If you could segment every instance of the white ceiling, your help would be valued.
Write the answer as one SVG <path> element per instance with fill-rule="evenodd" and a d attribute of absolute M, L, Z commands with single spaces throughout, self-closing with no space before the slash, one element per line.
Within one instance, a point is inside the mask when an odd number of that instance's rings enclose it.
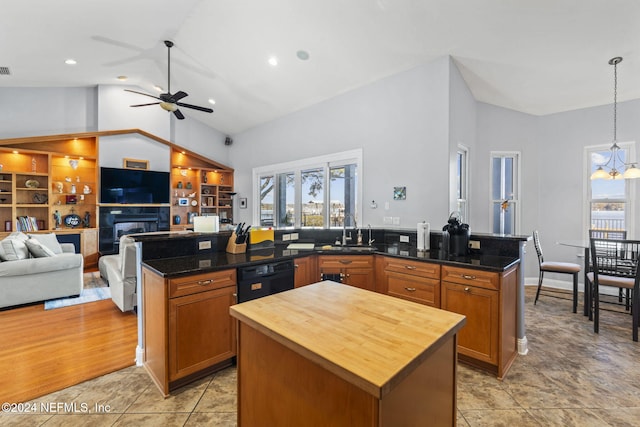
<path fill-rule="evenodd" d="M 167 85 L 165 38 L 176 42 L 172 50 L 171 89 L 190 93 L 182 102 L 209 107 L 208 98 L 216 99 L 213 115 L 181 108 L 187 119 L 196 118 L 225 133 L 234 134 L 369 83 L 445 55 L 451 55 L 477 100 L 532 114 L 540 115 L 611 103 L 613 99 L 613 67 L 606 62 L 615 55 L 625 57 L 618 67 L 618 101 L 640 98 L 640 1 L 632 0 L 168 0 L 33 0 L 3 2 L 0 18 L 0 67 L 9 67 L 11 75 L 0 75 L 0 87 L 60 87 L 122 84 L 115 77 L 128 75 L 127 83 L 155 95 L 153 84 Z M 300 48 L 309 52 L 310 59 L 302 62 L 295 55 Z M 154 102 L 150 98 L 131 94 L 132 103 Z M 277 67 L 268 66 L 267 60 L 272 54 L 280 60 Z M 64 65 L 67 58 L 77 59 L 77 66 Z"/>

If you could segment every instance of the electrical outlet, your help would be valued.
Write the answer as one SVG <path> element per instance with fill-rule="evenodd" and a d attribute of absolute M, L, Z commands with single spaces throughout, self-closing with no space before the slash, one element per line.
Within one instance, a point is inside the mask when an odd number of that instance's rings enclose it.
<path fill-rule="evenodd" d="M 290 240 L 298 240 L 299 238 L 299 234 L 297 233 L 291 233 L 290 236 Z"/>
<path fill-rule="evenodd" d="M 291 234 L 283 234 L 282 237 L 282 241 L 290 241 L 291 239 Z"/>
<path fill-rule="evenodd" d="M 409 236 L 405 235 L 400 235 L 400 242 L 408 243 L 409 241 Z"/>
<path fill-rule="evenodd" d="M 472 240 L 470 240 L 469 243 L 469 248 L 472 249 L 480 249 L 480 241 Z"/>
<path fill-rule="evenodd" d="M 398 217 L 392 217 L 392 221 L 393 225 L 400 225 L 400 218 Z"/>
<path fill-rule="evenodd" d="M 391 225 L 392 223 L 392 217 L 388 217 L 387 216 L 383 217 L 383 224 L 387 225 Z"/>
<path fill-rule="evenodd" d="M 198 246 L 199 250 L 211 249 L 212 246 L 211 241 L 207 240 L 208 241 L 202 241 L 198 242 Z"/>

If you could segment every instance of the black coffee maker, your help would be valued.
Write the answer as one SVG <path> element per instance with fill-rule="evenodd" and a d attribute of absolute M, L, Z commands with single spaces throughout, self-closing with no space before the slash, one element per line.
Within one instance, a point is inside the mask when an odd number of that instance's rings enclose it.
<path fill-rule="evenodd" d="M 469 225 L 462 223 L 457 213 L 453 212 L 450 216 L 447 223 L 443 228 L 442 250 L 446 252 L 451 256 L 463 256 L 467 255 L 470 235 Z"/>

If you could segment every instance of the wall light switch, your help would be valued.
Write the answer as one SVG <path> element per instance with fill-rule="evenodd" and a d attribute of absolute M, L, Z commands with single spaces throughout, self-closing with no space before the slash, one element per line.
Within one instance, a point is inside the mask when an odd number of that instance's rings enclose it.
<path fill-rule="evenodd" d="M 409 236 L 405 235 L 400 235 L 399 240 L 400 238 L 400 242 L 408 243 L 409 241 Z"/>
<path fill-rule="evenodd" d="M 211 241 L 200 241 L 199 243 L 198 241 L 198 246 L 199 250 L 211 249 L 212 245 L 211 246 Z"/>
<path fill-rule="evenodd" d="M 298 240 L 299 238 L 299 234 L 297 233 L 291 233 L 290 236 L 290 240 Z"/>
<path fill-rule="evenodd" d="M 480 249 L 480 241 L 472 240 L 470 240 L 469 243 L 469 248 L 474 249 Z"/>
<path fill-rule="evenodd" d="M 398 217 L 393 217 L 392 220 L 393 225 L 400 225 L 400 218 Z"/>
<path fill-rule="evenodd" d="M 282 237 L 282 241 L 290 241 L 291 239 L 291 234 L 283 234 Z"/>
<path fill-rule="evenodd" d="M 383 217 L 383 224 L 387 225 L 391 225 L 392 223 L 392 217 L 388 217 L 387 216 Z"/>

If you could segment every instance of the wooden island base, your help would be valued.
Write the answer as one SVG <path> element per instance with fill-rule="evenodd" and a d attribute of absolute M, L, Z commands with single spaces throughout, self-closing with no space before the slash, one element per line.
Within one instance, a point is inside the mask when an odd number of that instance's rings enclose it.
<path fill-rule="evenodd" d="M 331 282 L 317 284 L 233 306 L 230 313 L 240 320 L 238 331 L 238 426 L 393 426 L 456 425 L 456 333 L 464 323 L 463 316 Z M 282 311 L 287 307 L 293 311 Z"/>

